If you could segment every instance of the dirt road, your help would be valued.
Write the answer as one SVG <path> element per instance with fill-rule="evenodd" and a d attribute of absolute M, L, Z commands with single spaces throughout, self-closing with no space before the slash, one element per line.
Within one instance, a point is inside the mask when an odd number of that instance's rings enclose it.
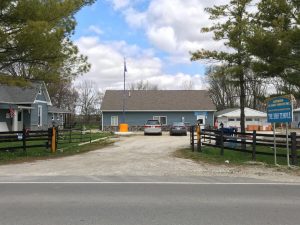
<path fill-rule="evenodd" d="M 166 135 L 160 136 L 149 136 L 137 135 L 139 136 L 122 137 L 116 141 L 113 145 L 102 149 L 74 156 L 48 160 L 43 160 L 27 163 L 0 166 L 0 176 L 224 176 L 243 177 L 258 178 L 275 181 L 296 181 L 300 182 L 300 177 L 289 175 L 283 172 L 278 172 L 271 168 L 266 168 L 262 166 L 242 166 L 220 165 L 211 165 L 204 163 L 199 164 L 187 159 L 175 158 L 172 153 L 180 148 L 189 147 L 189 137 L 181 136 L 171 136 Z"/>

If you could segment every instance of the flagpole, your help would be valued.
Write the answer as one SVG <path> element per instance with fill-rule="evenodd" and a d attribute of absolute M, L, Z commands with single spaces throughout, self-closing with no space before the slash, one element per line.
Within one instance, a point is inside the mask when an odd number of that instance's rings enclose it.
<path fill-rule="evenodd" d="M 122 123 L 126 124 L 125 123 L 125 95 L 126 97 L 125 88 L 125 74 L 127 69 L 126 68 L 126 60 L 124 56 L 124 72 L 123 76 L 124 80 L 124 84 L 122 85 L 124 85 L 123 94 L 123 116 Z"/>

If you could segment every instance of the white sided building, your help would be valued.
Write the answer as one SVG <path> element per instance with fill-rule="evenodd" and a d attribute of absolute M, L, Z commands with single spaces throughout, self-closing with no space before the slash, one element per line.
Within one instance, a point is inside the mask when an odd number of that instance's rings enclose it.
<path fill-rule="evenodd" d="M 297 108 L 293 110 L 293 121 L 291 125 L 292 128 L 300 128 L 300 108 Z"/>
<path fill-rule="evenodd" d="M 240 127 L 240 109 L 238 108 L 229 108 L 231 109 L 227 109 L 216 112 L 215 115 L 216 123 L 218 123 L 218 128 L 222 122 L 224 127 Z M 253 126 L 253 125 L 266 127 L 270 125 L 271 124 L 267 122 L 267 113 L 249 108 L 245 107 L 245 126 L 247 127 L 248 125 Z"/>

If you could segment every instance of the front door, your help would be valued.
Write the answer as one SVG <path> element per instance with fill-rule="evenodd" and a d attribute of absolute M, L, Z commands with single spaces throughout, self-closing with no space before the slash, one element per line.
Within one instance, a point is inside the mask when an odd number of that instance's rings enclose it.
<path fill-rule="evenodd" d="M 20 110 L 18 112 L 18 131 L 21 131 L 23 128 L 23 112 L 24 111 Z"/>
<path fill-rule="evenodd" d="M 197 115 L 197 124 L 200 124 L 200 128 L 203 129 L 205 128 L 205 116 L 203 115 Z"/>

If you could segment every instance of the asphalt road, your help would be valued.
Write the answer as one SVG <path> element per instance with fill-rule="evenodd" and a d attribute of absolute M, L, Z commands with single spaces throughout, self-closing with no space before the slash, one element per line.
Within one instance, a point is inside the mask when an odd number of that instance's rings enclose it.
<path fill-rule="evenodd" d="M 87 179 L 80 182 L 77 178 L 72 181 L 45 181 L 39 180 L 10 182 L 1 180 L 0 185 L 0 225 L 11 225 L 97 225 L 101 224 L 106 225 L 150 225 L 154 224 L 161 225 L 219 225 L 252 225 L 256 224 L 263 225 L 269 224 L 274 225 L 294 225 L 300 223 L 300 183 L 291 184 L 269 183 L 257 180 L 242 180 L 226 178 L 212 178 L 197 180 L 189 179 L 178 181 L 170 179 L 165 182 L 163 178 L 150 180 L 136 179 L 130 182 L 130 178 L 101 180 Z"/>

